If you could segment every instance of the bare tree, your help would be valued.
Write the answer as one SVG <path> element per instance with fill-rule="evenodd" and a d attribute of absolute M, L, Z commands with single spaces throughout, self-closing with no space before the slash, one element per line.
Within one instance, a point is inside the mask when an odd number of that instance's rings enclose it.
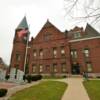
<path fill-rule="evenodd" d="M 94 24 L 95 22 L 95 24 L 99 22 L 100 22 L 100 0 L 64 0 L 64 6 L 66 13 L 65 17 L 66 16 L 69 16 L 73 19 L 80 21 L 89 21 Z"/>

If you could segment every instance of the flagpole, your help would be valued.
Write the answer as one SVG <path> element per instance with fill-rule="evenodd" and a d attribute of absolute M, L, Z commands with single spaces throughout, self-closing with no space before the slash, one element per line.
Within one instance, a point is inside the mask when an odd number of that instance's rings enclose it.
<path fill-rule="evenodd" d="M 30 33 L 28 28 L 28 34 L 26 44 L 25 53 L 24 66 L 24 74 L 25 76 L 26 67 L 26 63 L 27 59 L 28 47 L 29 37 Z"/>

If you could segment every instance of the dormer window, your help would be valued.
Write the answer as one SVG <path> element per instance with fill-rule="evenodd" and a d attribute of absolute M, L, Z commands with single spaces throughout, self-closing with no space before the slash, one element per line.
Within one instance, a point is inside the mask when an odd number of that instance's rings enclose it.
<path fill-rule="evenodd" d="M 75 34 L 74 32 L 74 38 L 78 38 L 82 36 L 81 35 L 80 32 L 76 32 Z"/>

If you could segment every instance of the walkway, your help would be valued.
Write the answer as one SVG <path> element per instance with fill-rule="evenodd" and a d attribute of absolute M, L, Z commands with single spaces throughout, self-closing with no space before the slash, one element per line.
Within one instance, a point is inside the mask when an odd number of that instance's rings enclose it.
<path fill-rule="evenodd" d="M 58 81 L 60 81 L 68 83 L 68 87 L 65 92 L 61 100 L 90 100 L 87 93 L 86 92 L 85 88 L 83 87 L 82 82 L 83 81 L 82 78 L 70 78 L 66 79 L 58 79 Z M 39 81 L 37 82 L 34 83 L 34 82 L 30 84 L 23 85 L 19 85 L 8 89 L 8 92 L 6 97 L 0 98 L 0 100 L 8 100 L 9 97 L 16 92 L 25 88 L 29 87 L 33 85 L 39 84 L 41 82 Z"/>
<path fill-rule="evenodd" d="M 21 89 L 27 88 L 40 83 L 40 81 L 35 82 L 29 83 L 28 83 L 24 85 L 16 85 L 15 87 L 9 88 L 8 87 L 8 92 L 6 96 L 4 97 L 0 97 L 0 100 L 9 100 L 9 97 L 18 91 L 23 90 Z"/>
<path fill-rule="evenodd" d="M 69 78 L 65 80 L 60 80 L 67 83 L 68 83 L 68 87 L 63 96 L 61 100 L 90 100 L 86 91 L 82 84 L 82 80 L 83 82 L 82 78 Z"/>

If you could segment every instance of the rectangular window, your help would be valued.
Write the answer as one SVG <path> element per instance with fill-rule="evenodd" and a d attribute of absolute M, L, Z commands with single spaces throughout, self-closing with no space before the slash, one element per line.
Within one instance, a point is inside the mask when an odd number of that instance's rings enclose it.
<path fill-rule="evenodd" d="M 88 72 L 92 72 L 93 68 L 92 70 L 92 66 L 91 62 L 86 62 L 87 70 Z"/>
<path fill-rule="evenodd" d="M 49 41 L 51 37 L 51 33 L 46 33 L 44 36 L 44 40 L 47 41 Z"/>
<path fill-rule="evenodd" d="M 46 65 L 45 68 L 46 72 L 50 72 L 50 65 Z"/>
<path fill-rule="evenodd" d="M 53 64 L 53 72 L 55 72 L 56 74 L 57 70 L 57 64 Z"/>
<path fill-rule="evenodd" d="M 43 65 L 39 65 L 39 72 L 42 73 L 43 71 Z"/>
<path fill-rule="evenodd" d="M 37 55 L 36 50 L 33 50 L 33 57 L 35 58 Z"/>
<path fill-rule="evenodd" d="M 53 49 L 53 57 L 56 58 L 57 56 L 57 48 L 55 46 Z"/>
<path fill-rule="evenodd" d="M 77 51 L 78 50 L 75 49 L 71 50 L 71 54 L 72 58 L 77 58 L 78 56 Z"/>
<path fill-rule="evenodd" d="M 21 59 L 21 55 L 20 54 L 16 54 L 16 61 L 20 61 Z"/>
<path fill-rule="evenodd" d="M 36 71 L 36 65 L 34 65 L 36 64 L 32 65 L 33 71 L 34 74 Z"/>
<path fill-rule="evenodd" d="M 66 63 L 62 63 L 61 66 L 62 72 L 67 72 L 66 65 Z"/>
<path fill-rule="evenodd" d="M 65 56 L 65 50 L 63 45 L 61 48 L 61 56 Z"/>
<path fill-rule="evenodd" d="M 39 52 L 40 59 L 44 58 L 43 57 L 43 49 L 40 49 Z"/>
<path fill-rule="evenodd" d="M 90 53 L 89 49 L 84 49 L 84 51 L 83 52 L 85 57 L 89 57 Z"/>

